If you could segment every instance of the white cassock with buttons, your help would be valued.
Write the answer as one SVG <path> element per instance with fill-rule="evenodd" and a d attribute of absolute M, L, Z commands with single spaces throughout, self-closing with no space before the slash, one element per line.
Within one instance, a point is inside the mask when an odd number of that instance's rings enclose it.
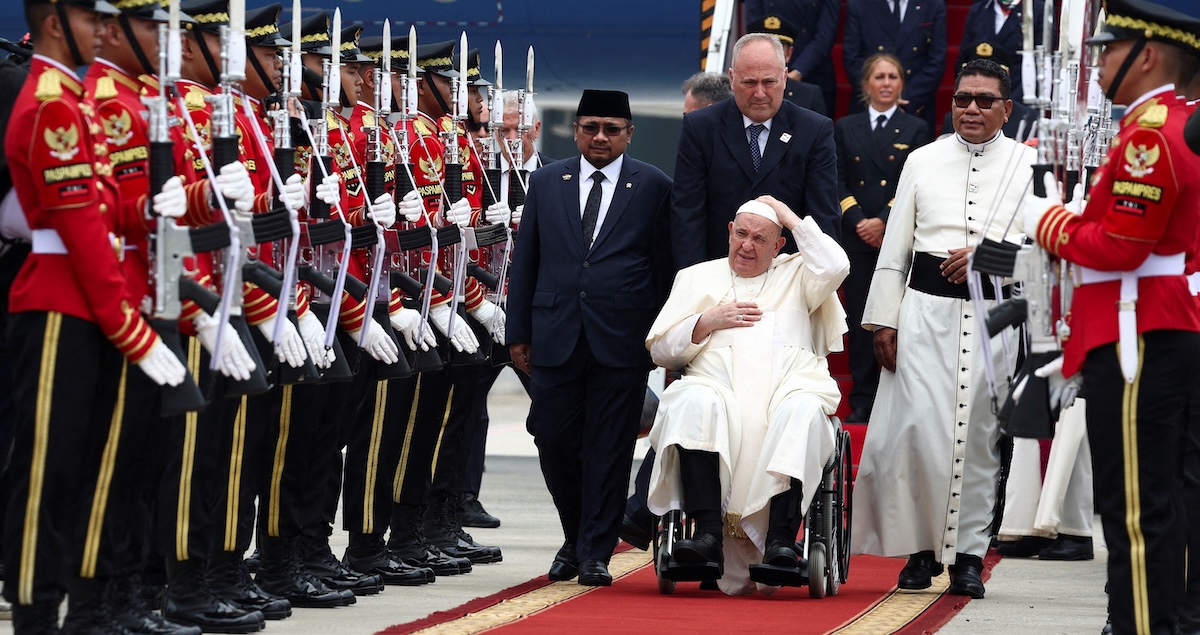
<path fill-rule="evenodd" d="M 907 287 L 914 253 L 925 253 L 944 259 L 950 250 L 976 245 L 985 236 L 997 241 L 1021 230 L 1020 214 L 1009 229 L 1007 220 L 1016 213 L 1035 160 L 1036 150 L 1000 135 L 987 143 L 970 145 L 956 135 L 947 136 L 912 152 L 902 172 L 863 316 L 863 328 L 889 327 L 897 329 L 897 372 L 883 370 L 867 433 L 854 491 L 853 553 L 899 557 L 930 550 L 942 564 L 954 564 L 957 553 L 985 556 L 990 540 L 987 529 L 993 517 L 1000 467 L 998 423 L 991 409 L 982 354 L 976 311 L 970 301 L 921 292 Z M 1007 374 L 1002 365 L 1002 348 L 997 337 L 991 341 L 999 381 Z M 996 200 L 999 219 L 984 228 Z"/>

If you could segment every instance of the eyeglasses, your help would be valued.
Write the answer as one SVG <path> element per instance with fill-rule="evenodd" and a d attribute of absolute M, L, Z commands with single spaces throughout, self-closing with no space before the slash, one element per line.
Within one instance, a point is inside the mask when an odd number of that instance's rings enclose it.
<path fill-rule="evenodd" d="M 958 108 L 965 109 L 969 107 L 973 101 L 977 104 L 980 109 L 985 110 L 990 109 L 997 100 L 1002 100 L 1005 98 L 986 95 L 955 94 L 952 97 L 954 103 Z"/>
<path fill-rule="evenodd" d="M 587 123 L 585 124 L 576 124 L 579 130 L 585 134 L 591 136 L 598 134 L 602 130 L 606 136 L 612 137 L 620 134 L 630 126 L 628 125 L 606 124 L 603 125 L 595 123 Z"/>

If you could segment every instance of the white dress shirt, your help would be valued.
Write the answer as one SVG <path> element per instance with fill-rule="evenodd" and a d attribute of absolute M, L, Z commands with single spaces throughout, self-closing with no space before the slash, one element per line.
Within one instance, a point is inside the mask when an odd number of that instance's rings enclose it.
<path fill-rule="evenodd" d="M 609 164 L 598 170 L 588 162 L 586 158 L 581 156 L 581 163 L 579 179 L 579 206 L 581 219 L 593 184 L 592 175 L 598 171 L 604 174 L 605 178 L 602 182 L 601 189 L 601 201 L 596 224 L 592 238 L 594 242 L 604 224 L 608 209 L 613 197 L 623 164 L 623 154 Z"/>
<path fill-rule="evenodd" d="M 760 152 L 760 157 L 765 156 L 765 151 L 768 139 L 770 135 L 771 126 L 773 119 L 769 119 L 760 123 L 766 129 L 759 135 L 758 140 Z M 755 123 L 748 117 L 743 114 L 743 129 L 748 142 L 748 127 Z"/>

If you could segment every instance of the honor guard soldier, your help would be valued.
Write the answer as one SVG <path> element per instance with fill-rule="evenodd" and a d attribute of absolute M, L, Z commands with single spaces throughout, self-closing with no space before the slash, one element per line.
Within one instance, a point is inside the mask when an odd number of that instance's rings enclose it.
<path fill-rule="evenodd" d="M 90 546 L 73 541 L 87 527 L 105 436 L 117 406 L 124 358 L 157 385 L 177 385 L 185 379 L 186 370 L 128 299 L 120 263 L 121 245 L 113 239 L 123 217 L 146 200 L 121 200 L 92 100 L 72 69 L 92 63 L 102 36 L 102 16 L 118 12 L 104 0 L 25 1 L 25 14 L 35 45 L 30 71 L 10 116 L 26 125 L 11 128 L 4 143 L 14 186 L 33 237 L 33 249 L 13 284 L 9 305 L 16 419 L 13 453 L 9 469 L 4 551 L 9 580 L 4 595 L 14 606 L 14 630 L 19 633 L 58 630 L 58 604 L 69 589 L 71 600 L 66 623 L 82 632 L 116 626 L 103 596 L 104 583 L 80 568 Z M 182 190 L 176 182 L 175 192 L 155 202 L 153 212 L 160 213 L 179 206 Z"/>
<path fill-rule="evenodd" d="M 1200 226 L 1200 194 L 1195 181 L 1195 158 L 1184 144 L 1183 131 L 1190 109 L 1175 96 L 1174 86 L 1187 84 L 1200 62 L 1200 18 L 1144 0 L 1109 0 L 1103 29 L 1088 44 L 1104 46 L 1099 58 L 1100 85 L 1112 103 L 1128 107 L 1111 147 L 1092 180 L 1088 201 L 1080 216 L 1066 209 L 1059 200 L 1035 199 L 1025 207 L 1027 228 L 1036 219 L 1036 239 L 1043 248 L 1076 266 L 1078 273 L 1067 322 L 1071 331 L 1063 346 L 1062 375 L 1081 375 L 1087 391 L 1086 418 L 1093 459 L 1096 501 L 1108 549 L 1109 610 L 1114 634 L 1179 632 L 1178 615 L 1185 582 L 1187 516 L 1194 510 L 1184 509 L 1180 461 L 1187 434 L 1195 434 L 1196 421 L 1188 422 L 1187 401 L 1199 381 L 1193 362 L 1200 354 L 1200 310 L 1185 278 L 1185 257 L 1194 247 Z"/>

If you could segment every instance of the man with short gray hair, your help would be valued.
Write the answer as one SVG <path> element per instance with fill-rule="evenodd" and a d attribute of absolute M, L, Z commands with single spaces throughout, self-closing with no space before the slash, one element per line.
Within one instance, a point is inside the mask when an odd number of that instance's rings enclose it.
<path fill-rule="evenodd" d="M 733 96 L 729 78 L 719 73 L 702 71 L 693 75 L 683 82 L 681 90 L 684 96 L 684 114 L 703 108 Z"/>

